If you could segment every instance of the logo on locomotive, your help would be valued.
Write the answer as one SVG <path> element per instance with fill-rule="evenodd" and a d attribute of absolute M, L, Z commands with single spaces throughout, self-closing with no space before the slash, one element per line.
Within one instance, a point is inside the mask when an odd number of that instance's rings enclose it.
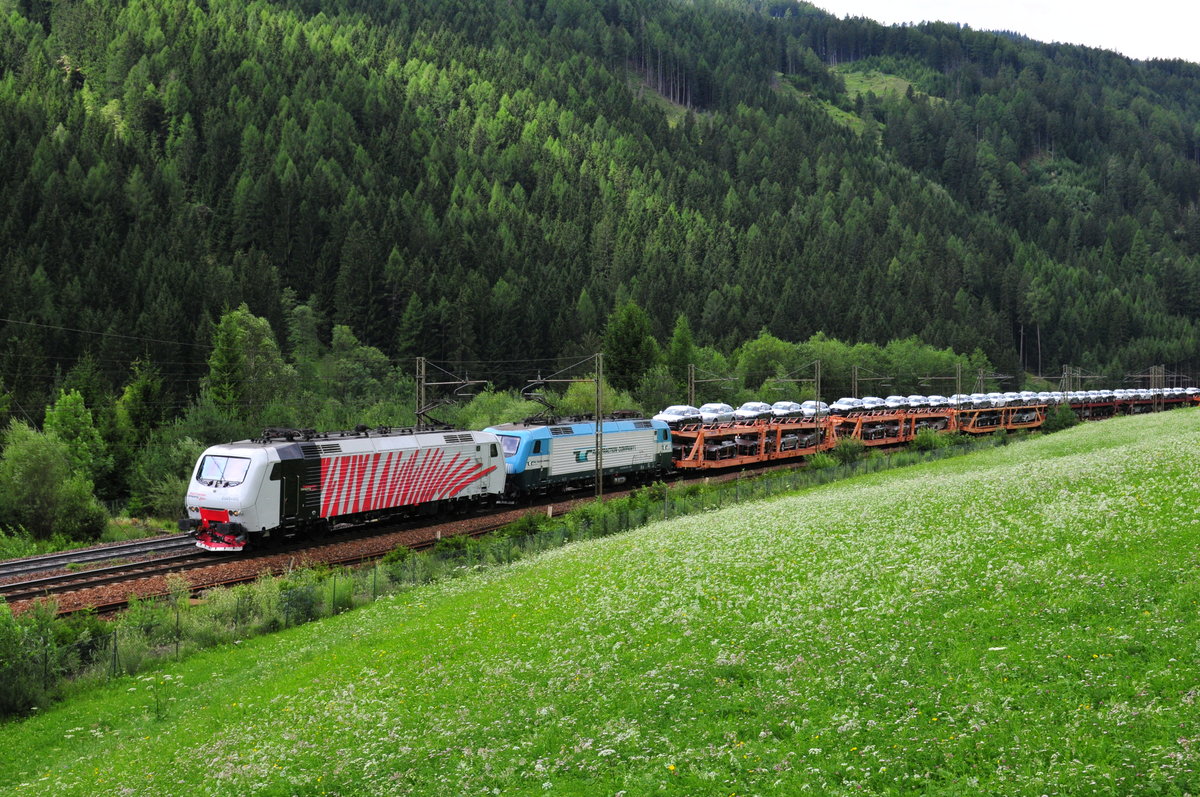
<path fill-rule="evenodd" d="M 575 450 L 574 454 L 576 463 L 585 463 L 591 461 L 595 451 L 595 446 L 588 448 Z M 636 446 L 632 445 L 611 446 L 605 446 L 602 450 L 605 456 L 612 454 L 625 452 L 636 451 Z"/>

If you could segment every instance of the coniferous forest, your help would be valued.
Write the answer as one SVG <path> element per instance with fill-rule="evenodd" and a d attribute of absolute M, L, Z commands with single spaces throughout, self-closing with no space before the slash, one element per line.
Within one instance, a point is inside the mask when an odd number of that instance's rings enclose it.
<path fill-rule="evenodd" d="M 884 369 L 889 341 L 952 369 L 955 361 L 1012 375 L 1057 373 L 1067 363 L 1120 380 L 1153 364 L 1195 374 L 1200 364 L 1200 66 L 1180 61 L 1135 62 L 1113 53 L 942 24 L 889 28 L 786 0 L 511 0 L 129 0 L 0 0 L 0 422 L 55 426 L 68 441 L 96 434 L 95 461 L 81 471 L 108 498 L 148 494 L 165 461 L 193 456 L 187 445 L 271 417 L 308 427 L 398 391 L 418 355 L 510 388 L 530 374 L 516 364 L 622 348 L 647 355 L 612 381 L 645 405 L 669 395 L 687 361 L 737 375 L 751 391 L 837 341 Z M 800 344 L 756 371 L 746 363 L 783 341 Z"/>

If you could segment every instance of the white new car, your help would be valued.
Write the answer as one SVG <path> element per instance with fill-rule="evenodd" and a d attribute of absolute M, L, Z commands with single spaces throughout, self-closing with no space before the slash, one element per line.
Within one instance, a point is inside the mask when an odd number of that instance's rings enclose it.
<path fill-rule="evenodd" d="M 698 424 L 702 422 L 702 416 L 700 410 L 689 405 L 674 405 L 666 407 L 661 413 L 653 416 L 653 420 L 663 421 L 673 428 L 688 424 Z"/>
<path fill-rule="evenodd" d="M 771 405 L 759 401 L 746 402 L 733 412 L 736 420 L 747 421 L 771 417 L 772 413 Z"/>
<path fill-rule="evenodd" d="M 777 401 L 771 407 L 772 415 L 776 418 L 802 417 L 803 413 L 802 407 L 799 403 L 792 401 Z"/>
<path fill-rule="evenodd" d="M 815 400 L 808 400 L 801 403 L 802 412 L 805 418 L 811 418 L 819 415 L 823 417 L 830 414 L 830 406 L 824 402 L 820 402 Z"/>
<path fill-rule="evenodd" d="M 834 402 L 830 407 L 831 414 L 838 415 L 846 415 L 855 412 L 863 411 L 864 407 L 862 400 L 854 397 L 843 397 Z"/>
<path fill-rule="evenodd" d="M 698 408 L 701 415 L 703 423 L 708 424 L 724 423 L 732 420 L 734 416 L 734 410 L 730 405 L 722 403 L 705 403 Z"/>

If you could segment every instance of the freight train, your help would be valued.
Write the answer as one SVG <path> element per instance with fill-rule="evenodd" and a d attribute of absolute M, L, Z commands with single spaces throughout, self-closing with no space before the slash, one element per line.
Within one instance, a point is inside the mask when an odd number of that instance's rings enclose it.
<path fill-rule="evenodd" d="M 195 537 L 197 546 L 211 551 L 238 552 L 253 541 L 304 534 L 320 534 L 336 524 L 418 516 L 595 483 L 596 423 L 582 422 L 509 424 L 480 431 L 367 429 L 319 434 L 309 430 L 267 429 L 261 438 L 211 447 L 202 454 L 194 470 L 186 497 L 187 516 L 180 521 L 180 528 Z M 605 480 L 616 485 L 632 477 L 651 479 L 666 475 L 671 467 L 670 430 L 662 421 L 611 419 L 601 425 L 601 460 Z"/>
<path fill-rule="evenodd" d="M 841 438 L 854 438 L 869 446 L 899 445 L 912 441 L 921 430 L 978 434 L 1039 428 L 1049 409 L 1059 403 L 1086 420 L 1200 404 L 1200 389 L 1190 388 L 1170 391 L 1094 391 L 1072 394 L 992 394 L 933 401 L 914 396 L 905 401 L 840 400 L 828 412 L 712 422 L 615 418 L 602 420 L 599 436 L 594 420 L 531 419 L 476 431 L 367 428 L 319 434 L 311 430 L 267 429 L 260 438 L 210 447 L 199 457 L 186 494 L 187 516 L 178 523 L 205 550 L 231 553 L 262 540 L 323 532 L 335 525 L 431 514 L 558 491 L 594 487 L 598 441 L 605 484 L 648 481 L 678 472 L 725 469 L 783 461 L 802 462 L 806 456 L 833 448 Z"/>

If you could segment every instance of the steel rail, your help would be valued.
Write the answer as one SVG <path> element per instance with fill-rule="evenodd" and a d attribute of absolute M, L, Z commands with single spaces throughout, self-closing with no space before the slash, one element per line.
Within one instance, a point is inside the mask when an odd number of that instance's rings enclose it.
<path fill-rule="evenodd" d="M 155 538 L 102 547 L 85 548 L 0 562 L 0 579 L 31 573 L 44 572 L 79 565 L 153 553 L 183 549 L 194 546 L 194 541 L 181 535 L 168 538 Z"/>

